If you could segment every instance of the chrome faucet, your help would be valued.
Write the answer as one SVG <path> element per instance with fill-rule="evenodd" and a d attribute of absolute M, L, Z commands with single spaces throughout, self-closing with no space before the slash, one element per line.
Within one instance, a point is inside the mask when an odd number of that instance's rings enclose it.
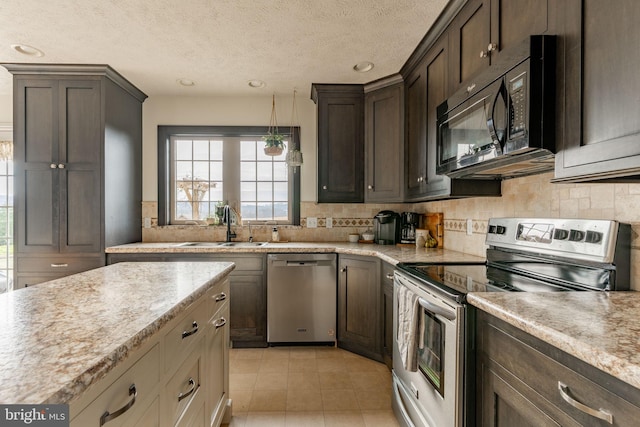
<path fill-rule="evenodd" d="M 253 239 L 251 225 L 250 221 L 247 221 L 248 226 L 249 230 L 249 241 L 250 243 L 253 242 Z"/>
<path fill-rule="evenodd" d="M 230 242 L 232 238 L 236 238 L 236 233 L 232 232 L 231 229 L 231 209 L 229 205 L 225 205 L 224 208 L 223 221 L 226 222 L 227 227 L 226 236 L 226 242 Z"/>

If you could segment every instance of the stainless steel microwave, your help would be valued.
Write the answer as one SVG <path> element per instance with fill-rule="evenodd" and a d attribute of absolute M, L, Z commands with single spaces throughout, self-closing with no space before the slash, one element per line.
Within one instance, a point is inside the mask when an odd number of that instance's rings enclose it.
<path fill-rule="evenodd" d="M 555 149 L 555 36 L 537 36 L 528 37 L 521 45 L 501 52 L 499 61 L 480 74 L 469 86 L 455 93 L 437 108 L 437 172 L 455 178 L 501 179 L 543 172 L 553 169 Z"/>

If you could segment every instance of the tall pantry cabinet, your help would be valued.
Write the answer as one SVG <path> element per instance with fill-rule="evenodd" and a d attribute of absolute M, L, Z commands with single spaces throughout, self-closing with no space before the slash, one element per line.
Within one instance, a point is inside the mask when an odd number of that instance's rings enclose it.
<path fill-rule="evenodd" d="M 14 75 L 14 234 L 15 242 L 14 255 L 15 267 L 14 290 L 105 265 L 105 247 L 141 240 L 141 225 L 142 103 L 147 96 L 107 65 L 2 64 Z"/>

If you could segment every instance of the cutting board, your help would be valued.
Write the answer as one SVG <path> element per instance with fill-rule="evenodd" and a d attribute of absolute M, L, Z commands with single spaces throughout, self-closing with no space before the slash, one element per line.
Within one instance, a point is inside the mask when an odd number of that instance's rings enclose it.
<path fill-rule="evenodd" d="M 438 248 L 443 248 L 444 242 L 444 226 L 443 213 L 425 213 L 423 219 L 423 228 L 427 229 L 432 237 L 436 239 L 438 243 Z"/>

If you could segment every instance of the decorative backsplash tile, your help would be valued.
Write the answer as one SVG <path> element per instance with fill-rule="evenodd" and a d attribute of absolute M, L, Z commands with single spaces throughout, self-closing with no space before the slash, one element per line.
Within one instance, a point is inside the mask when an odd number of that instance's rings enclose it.
<path fill-rule="evenodd" d="M 445 248 L 484 257 L 486 249 L 484 242 L 488 219 L 492 217 L 536 217 L 613 219 L 631 224 L 633 229 L 632 244 L 633 265 L 640 265 L 640 183 L 593 184 L 551 183 L 554 173 L 549 173 L 502 181 L 502 197 L 485 197 L 402 204 L 320 204 L 313 202 L 301 202 L 301 226 L 279 226 L 281 240 L 330 242 L 335 241 L 348 241 L 348 233 L 362 233 L 368 228 L 373 228 L 373 218 L 377 212 L 388 209 L 398 212 L 440 212 L 444 213 Z M 179 226 L 157 227 L 157 202 L 143 202 L 143 217 L 151 218 L 151 228 L 143 228 L 143 242 L 198 240 L 220 240 L 224 238 L 224 227 Z M 270 240 L 271 226 L 252 226 L 255 240 Z M 248 238 L 248 227 L 235 227 L 240 239 Z M 632 285 L 640 282 L 640 269 L 632 268 Z M 318 228 L 307 228 L 307 217 L 317 217 Z M 467 236 L 466 229 L 467 219 L 472 219 L 472 234 Z M 332 228 L 326 228 L 326 220 L 332 217 Z"/>

